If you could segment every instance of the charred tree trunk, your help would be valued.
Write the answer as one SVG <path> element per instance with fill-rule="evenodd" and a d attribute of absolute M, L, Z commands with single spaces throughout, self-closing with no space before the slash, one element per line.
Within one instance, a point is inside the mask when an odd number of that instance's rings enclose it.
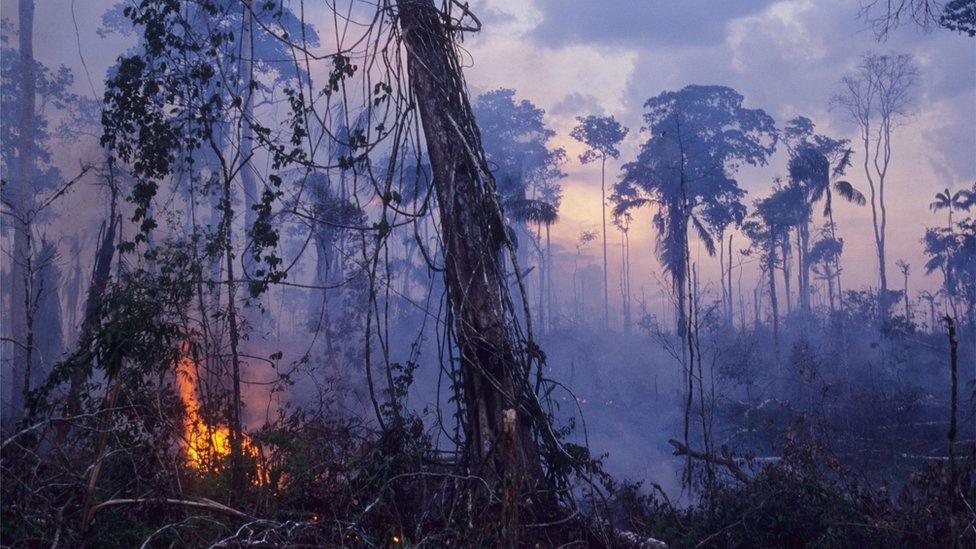
<path fill-rule="evenodd" d="M 489 172 L 450 33 L 432 0 L 397 0 L 398 14 L 407 54 L 409 80 L 420 114 L 433 173 L 444 249 L 445 275 L 463 381 L 463 397 L 466 405 L 464 463 L 475 473 L 503 486 L 503 532 L 507 543 L 513 543 L 519 520 L 514 506 L 522 506 L 541 480 L 541 455 L 532 431 L 533 422 L 540 419 L 528 377 L 531 357 L 521 345 L 500 259 L 499 250 L 508 245 L 500 207 L 495 198 L 495 184 Z"/>
<path fill-rule="evenodd" d="M 109 185 L 111 196 L 109 218 L 107 225 L 103 224 L 103 228 L 93 265 L 91 282 L 88 288 L 80 332 L 78 348 L 69 360 L 73 366 L 69 391 L 66 399 L 67 415 L 78 415 L 81 410 L 81 392 L 86 376 L 86 369 L 82 366 L 91 359 L 89 347 L 100 317 L 102 300 L 109 283 L 116 244 L 115 239 L 118 226 L 117 203 L 117 190 L 114 177 L 114 166 L 110 158 L 107 164 Z M 58 432 L 59 443 L 67 434 L 66 426 Z"/>

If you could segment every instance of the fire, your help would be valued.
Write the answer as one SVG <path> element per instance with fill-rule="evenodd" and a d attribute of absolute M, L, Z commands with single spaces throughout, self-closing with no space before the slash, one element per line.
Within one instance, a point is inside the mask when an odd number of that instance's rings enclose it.
<path fill-rule="evenodd" d="M 188 345 L 184 344 L 177 368 L 177 382 L 180 398 L 187 412 L 183 423 L 184 437 L 184 447 L 188 465 L 199 471 L 218 471 L 223 461 L 231 455 L 231 432 L 229 427 L 221 425 L 209 425 L 202 417 L 201 406 L 197 393 L 198 378 L 196 365 L 189 350 Z M 258 448 L 246 433 L 242 433 L 242 450 L 245 455 L 256 460 L 259 456 Z M 266 480 L 266 472 L 259 465 L 254 484 L 264 484 Z"/>

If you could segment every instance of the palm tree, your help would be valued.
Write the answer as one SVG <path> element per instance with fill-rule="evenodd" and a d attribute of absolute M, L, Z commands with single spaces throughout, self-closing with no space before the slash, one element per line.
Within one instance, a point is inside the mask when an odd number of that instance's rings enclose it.
<path fill-rule="evenodd" d="M 951 232 L 953 225 L 953 214 L 954 210 L 961 210 L 968 211 L 976 202 L 976 192 L 968 189 L 961 189 L 953 194 L 947 188 L 935 195 L 935 200 L 929 206 L 931 211 L 936 212 L 945 209 L 948 215 L 948 222 L 947 226 Z"/>
<path fill-rule="evenodd" d="M 537 253 L 539 270 L 539 295 L 538 316 L 541 329 L 545 330 L 547 316 L 544 311 L 545 297 L 551 294 L 551 289 L 546 287 L 551 283 L 550 269 L 551 265 L 551 252 L 550 229 L 551 225 L 558 221 L 558 206 L 544 200 L 528 198 L 522 195 L 506 198 L 502 204 L 503 210 L 507 219 L 512 222 L 520 225 L 532 223 L 536 225 L 539 229 L 532 241 Z M 546 246 L 544 250 L 539 239 L 542 226 L 545 227 L 546 239 Z M 509 226 L 509 232 L 514 235 L 514 229 Z M 527 235 L 532 236 L 530 232 L 526 231 Z"/>
<path fill-rule="evenodd" d="M 790 151 L 789 171 L 791 184 L 800 187 L 809 211 L 797 226 L 799 245 L 798 254 L 799 258 L 800 300 L 801 310 L 809 312 L 809 271 L 811 263 L 807 257 L 809 248 L 809 225 L 814 204 L 824 201 L 823 215 L 828 219 L 832 238 L 836 241 L 836 225 L 833 215 L 834 193 L 847 202 L 862 206 L 867 202 L 865 196 L 848 181 L 840 179 L 850 165 L 853 152 L 846 140 L 839 140 L 814 133 L 814 124 L 806 117 L 797 117 L 790 121 L 784 131 L 784 139 Z M 838 294 L 842 294 L 841 282 L 837 277 Z M 839 263 L 834 266 L 834 271 L 839 274 L 841 270 Z M 835 259 L 839 261 L 839 254 Z"/>

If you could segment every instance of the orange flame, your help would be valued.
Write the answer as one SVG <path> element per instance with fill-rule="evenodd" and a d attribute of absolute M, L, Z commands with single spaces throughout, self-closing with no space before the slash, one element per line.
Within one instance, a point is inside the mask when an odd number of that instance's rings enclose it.
<path fill-rule="evenodd" d="M 231 455 L 231 432 L 229 427 L 221 425 L 209 425 L 201 416 L 201 405 L 197 395 L 198 378 L 196 365 L 189 350 L 189 346 L 184 344 L 177 368 L 177 383 L 181 400 L 187 412 L 183 423 L 184 433 L 184 447 L 188 465 L 197 471 L 214 472 L 219 471 L 223 461 Z M 258 448 L 246 433 L 242 433 L 241 447 L 245 455 L 256 460 L 259 456 Z M 266 483 L 266 473 L 262 467 L 258 466 L 253 484 L 260 485 Z"/>

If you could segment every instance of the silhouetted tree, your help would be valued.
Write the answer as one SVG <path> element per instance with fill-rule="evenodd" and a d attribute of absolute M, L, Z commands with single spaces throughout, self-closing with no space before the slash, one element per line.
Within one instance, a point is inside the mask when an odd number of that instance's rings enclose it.
<path fill-rule="evenodd" d="M 847 201 L 859 205 L 866 204 L 865 197 L 848 182 L 838 179 L 850 165 L 851 150 L 847 140 L 838 140 L 814 133 L 814 124 L 806 117 L 797 117 L 788 122 L 782 135 L 790 153 L 789 168 L 790 184 L 798 187 L 803 203 L 796 227 L 798 244 L 797 249 L 798 260 L 799 300 L 801 313 L 807 317 L 810 312 L 810 291 L 809 274 L 811 262 L 808 256 L 810 244 L 810 227 L 814 205 L 822 200 L 824 204 L 823 214 L 828 220 L 832 239 L 837 241 L 833 211 L 833 192 Z M 838 263 L 833 270 L 838 276 L 841 269 Z M 838 278 L 838 292 L 842 291 Z M 839 260 L 839 254 L 833 257 Z"/>
<path fill-rule="evenodd" d="M 869 53 L 864 56 L 856 72 L 843 77 L 843 91 L 833 98 L 832 103 L 843 110 L 850 120 L 858 125 L 863 152 L 862 164 L 869 187 L 873 229 L 879 267 L 879 303 L 882 320 L 887 318 L 890 305 L 886 267 L 887 204 L 885 200 L 886 182 L 892 159 L 892 135 L 894 130 L 906 120 L 911 111 L 913 90 L 919 74 L 910 55 L 878 55 Z"/>
<path fill-rule="evenodd" d="M 835 297 L 839 298 L 839 275 L 840 256 L 843 251 L 844 240 L 834 236 L 834 231 L 827 225 L 821 229 L 819 238 L 812 246 L 809 252 L 809 259 L 811 267 L 816 275 L 828 284 L 828 300 L 831 313 L 836 310 Z"/>
<path fill-rule="evenodd" d="M 606 164 L 607 158 L 616 159 L 620 156 L 617 146 L 627 135 L 628 129 L 617 122 L 613 116 L 602 116 L 590 115 L 586 117 L 577 117 L 578 124 L 570 133 L 571 137 L 586 145 L 587 149 L 579 158 L 584 165 L 599 160 L 601 167 L 601 204 L 603 251 L 604 307 L 604 330 L 609 328 L 608 267 L 607 252 L 606 213 L 607 203 L 605 178 Z"/>
<path fill-rule="evenodd" d="M 763 110 L 743 108 L 743 96 L 728 87 L 692 85 L 675 92 L 666 92 L 645 102 L 644 120 L 650 133 L 648 140 L 642 144 L 637 159 L 623 166 L 624 175 L 615 188 L 616 213 L 651 204 L 657 207 L 653 219 L 656 231 L 657 253 L 671 279 L 673 291 L 677 297 L 677 334 L 684 335 L 687 328 L 688 237 L 689 225 L 693 226 L 709 254 L 714 254 L 714 241 L 703 215 L 715 216 L 717 210 L 735 208 L 745 193 L 731 176 L 741 164 L 764 165 L 775 148 L 777 138 L 773 120 Z"/>
<path fill-rule="evenodd" d="M 768 279 L 774 343 L 775 359 L 778 368 L 780 364 L 780 324 L 775 276 L 777 265 L 781 260 L 778 256 L 778 250 L 782 248 L 782 241 L 788 241 L 791 228 L 795 226 L 796 218 L 794 211 L 797 202 L 795 188 L 788 186 L 777 186 L 770 196 L 756 201 L 754 211 L 743 224 L 743 231 L 751 243 L 750 253 L 757 253 Z"/>

